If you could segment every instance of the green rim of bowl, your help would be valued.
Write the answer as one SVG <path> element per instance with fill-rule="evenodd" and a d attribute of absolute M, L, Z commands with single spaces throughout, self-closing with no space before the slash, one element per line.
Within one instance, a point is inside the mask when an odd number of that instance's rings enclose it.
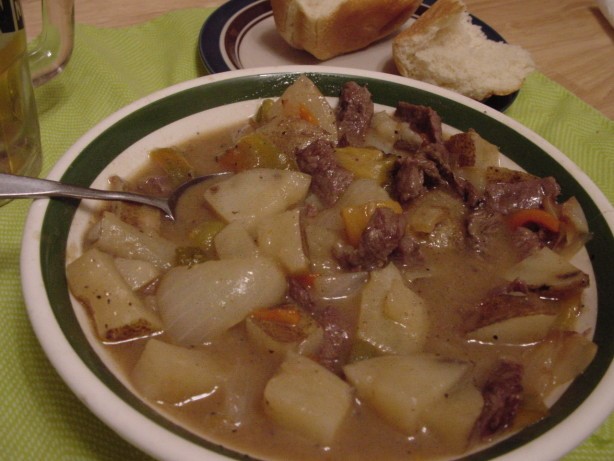
<path fill-rule="evenodd" d="M 594 339 L 599 348 L 596 358 L 584 374 L 579 376 L 552 408 L 550 416 L 493 446 L 462 459 L 475 461 L 491 459 L 516 449 L 545 433 L 564 419 L 586 399 L 604 375 L 614 356 L 614 345 L 610 333 L 614 325 L 614 285 L 607 281 L 613 279 L 614 241 L 611 230 L 595 203 L 570 172 L 537 145 L 510 127 L 490 117 L 487 113 L 425 90 L 389 81 L 332 73 L 307 73 L 326 96 L 337 96 L 341 85 L 350 79 L 367 85 L 376 103 L 395 107 L 400 100 L 432 107 L 439 113 L 445 123 L 464 131 L 473 128 L 484 137 L 497 143 L 503 153 L 529 172 L 539 176 L 555 176 L 566 196 L 575 196 L 582 205 L 594 236 L 587 246 L 596 277 L 599 304 L 597 324 Z M 294 74 L 282 73 L 245 76 L 207 83 L 180 91 L 152 102 L 129 114 L 102 132 L 85 147 L 63 174 L 62 181 L 88 187 L 102 171 L 106 165 L 131 145 L 150 133 L 184 117 L 209 109 L 245 100 L 279 96 L 294 79 Z M 140 413 L 181 437 L 206 448 L 236 459 L 245 459 L 244 455 L 217 446 L 174 424 L 143 403 L 127 389 L 106 367 L 89 344 L 78 322 L 69 298 L 65 273 L 65 257 L 67 236 L 79 201 L 50 201 L 43 221 L 40 248 L 41 264 L 45 288 L 53 313 L 70 345 L 88 368 L 118 396 Z"/>

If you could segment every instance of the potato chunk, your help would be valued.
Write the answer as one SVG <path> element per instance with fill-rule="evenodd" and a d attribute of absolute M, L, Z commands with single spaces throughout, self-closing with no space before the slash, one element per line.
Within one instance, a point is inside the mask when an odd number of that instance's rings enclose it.
<path fill-rule="evenodd" d="M 557 315 L 539 314 L 533 314 L 531 315 L 519 316 L 493 323 L 477 329 L 468 333 L 467 338 L 490 344 L 514 344 L 519 345 L 532 343 L 544 339 L 554 324 Z"/>
<path fill-rule="evenodd" d="M 205 191 L 204 196 L 206 201 L 220 217 L 229 222 L 241 219 L 247 223 L 252 223 L 264 217 L 271 216 L 284 211 L 294 204 L 304 199 L 308 191 L 311 179 L 309 175 L 295 171 L 258 168 L 243 171 L 225 180 L 214 185 Z"/>
<path fill-rule="evenodd" d="M 179 403 L 188 401 L 193 398 L 211 394 L 219 389 L 227 379 L 228 369 L 215 355 L 206 350 L 200 349 L 190 349 L 171 344 L 155 339 L 150 339 L 131 373 L 131 378 L 134 385 L 145 397 L 154 401 L 161 401 L 169 403 Z"/>
<path fill-rule="evenodd" d="M 307 76 L 299 76 L 294 83 L 287 88 L 279 99 L 275 101 L 269 111 L 269 118 L 277 117 L 298 118 L 320 127 L 326 132 L 332 141 L 337 141 L 337 130 L 335 113 L 333 109 L 317 87 Z"/>
<path fill-rule="evenodd" d="M 280 372 L 269 381 L 265 388 L 264 395 L 267 412 L 278 424 L 288 429 L 293 430 L 318 443 L 325 446 L 331 443 L 349 411 L 352 405 L 352 392 L 350 386 L 334 374 L 312 360 L 296 354 L 290 354 L 282 365 Z"/>
<path fill-rule="evenodd" d="M 358 330 L 357 334 L 360 339 L 370 344 L 383 353 L 394 353 L 399 354 L 417 352 L 423 349 L 428 330 L 428 315 L 424 301 L 405 285 L 401 275 L 394 264 L 390 264 L 383 269 L 371 272 L 369 281 L 364 288 L 361 296 Z"/>
<path fill-rule="evenodd" d="M 414 354 L 405 356 L 399 355 L 382 356 L 353 363 L 344 367 L 345 374 L 350 383 L 356 388 L 358 397 L 373 408 L 386 421 L 408 435 L 414 434 L 422 425 L 421 418 L 423 413 L 436 403 L 445 398 L 445 394 L 455 385 L 468 370 L 468 364 L 441 359 L 432 354 Z"/>
<path fill-rule="evenodd" d="M 291 274 L 304 273 L 308 271 L 308 261 L 303 249 L 303 241 L 300 226 L 300 210 L 294 209 L 273 216 L 257 224 L 257 236 L 258 246 L 262 253 L 276 260 Z"/>
<path fill-rule="evenodd" d="M 153 263 L 136 259 L 115 258 L 115 265 L 122 276 L 133 290 L 137 290 L 151 282 L 160 275 L 160 271 Z"/>
<path fill-rule="evenodd" d="M 562 256 L 547 247 L 543 247 L 530 255 L 511 268 L 504 274 L 504 278 L 509 281 L 520 280 L 526 283 L 530 289 L 537 291 L 544 294 L 551 294 L 553 295 L 570 290 L 582 289 L 589 285 L 589 276 L 569 262 Z"/>
<path fill-rule="evenodd" d="M 214 245 L 219 259 L 248 258 L 258 256 L 259 252 L 256 243 L 243 224 L 239 221 L 233 221 L 226 226 L 214 236 Z"/>
<path fill-rule="evenodd" d="M 181 266 L 173 268 L 162 277 L 157 293 L 157 299 L 161 317 L 167 332 L 176 343 L 183 345 L 191 345 L 200 344 L 213 338 L 241 321 L 253 310 L 257 308 L 278 305 L 284 298 L 286 287 L 286 277 L 278 265 L 268 257 L 244 259 L 212 260 L 191 266 Z"/>
<path fill-rule="evenodd" d="M 160 236 L 146 234 L 136 227 L 124 222 L 112 213 L 105 211 L 101 220 L 90 235 L 94 240 L 94 245 L 103 251 L 118 257 L 129 259 L 137 259 L 150 262 L 160 269 L 168 269 L 174 264 L 176 245 Z"/>
<path fill-rule="evenodd" d="M 104 340 L 113 341 L 119 341 L 141 336 L 162 330 L 162 323 L 156 314 L 147 308 L 126 282 L 116 267 L 112 256 L 102 252 L 96 248 L 92 248 L 68 265 L 66 270 L 68 284 L 73 295 L 89 307 L 93 316 L 98 335 Z"/>
<path fill-rule="evenodd" d="M 339 272 L 342 269 L 333 253 L 333 248 L 341 242 L 343 238 L 341 233 L 327 228 L 320 225 L 308 224 L 305 229 L 305 237 L 309 260 L 311 264 L 311 271 L 314 272 L 324 274 Z"/>
<path fill-rule="evenodd" d="M 434 432 L 437 438 L 442 441 L 449 447 L 458 452 L 462 452 L 467 448 L 474 425 L 482 410 L 484 402 L 481 392 L 470 382 L 463 380 L 460 384 L 452 389 L 444 398 L 439 400 L 426 411 L 423 415 L 424 424 L 430 431 Z"/>
<path fill-rule="evenodd" d="M 336 205 L 340 209 L 347 207 L 358 206 L 371 202 L 385 202 L 383 203 L 393 201 L 387 191 L 374 180 L 365 178 L 366 179 L 357 179 L 350 184 L 345 192 L 340 198 Z"/>

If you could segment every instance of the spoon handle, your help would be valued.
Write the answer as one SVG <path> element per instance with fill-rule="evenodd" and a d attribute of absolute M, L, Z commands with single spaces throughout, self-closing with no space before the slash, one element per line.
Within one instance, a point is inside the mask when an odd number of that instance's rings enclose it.
<path fill-rule="evenodd" d="M 124 192 L 93 189 L 65 184 L 55 181 L 43 179 L 0 173 L 0 198 L 25 198 L 48 197 L 66 197 L 82 199 L 115 200 L 123 200 L 146 204 L 160 208 L 167 212 L 167 208 L 159 199 L 138 194 Z"/>

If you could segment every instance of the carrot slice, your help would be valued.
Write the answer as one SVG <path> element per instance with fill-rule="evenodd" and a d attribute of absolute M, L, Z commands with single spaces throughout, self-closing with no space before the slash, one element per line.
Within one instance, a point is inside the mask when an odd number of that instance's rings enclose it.
<path fill-rule="evenodd" d="M 525 209 L 512 213 L 508 218 L 508 223 L 514 228 L 525 226 L 530 223 L 537 225 L 553 232 L 558 232 L 560 227 L 560 222 L 558 218 L 550 213 L 540 209 Z"/>
<path fill-rule="evenodd" d="M 297 325 L 301 319 L 301 312 L 297 307 L 287 306 L 272 307 L 270 308 L 262 308 L 255 311 L 251 314 L 252 318 L 256 319 L 256 320 L 273 322 L 288 325 Z"/>
<path fill-rule="evenodd" d="M 319 124 L 318 120 L 307 107 L 303 104 L 301 104 L 299 108 L 299 117 L 304 120 L 311 124 L 315 125 Z"/>
<path fill-rule="evenodd" d="M 299 283 L 302 287 L 306 288 L 310 288 L 313 287 L 315 281 L 319 274 L 315 273 L 306 273 L 302 274 L 297 274 L 292 276 L 292 279 Z"/>

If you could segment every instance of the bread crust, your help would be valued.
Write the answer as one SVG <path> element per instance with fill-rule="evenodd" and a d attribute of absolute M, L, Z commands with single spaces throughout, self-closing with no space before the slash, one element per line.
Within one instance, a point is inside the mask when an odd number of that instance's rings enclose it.
<path fill-rule="evenodd" d="M 441 28 L 453 21 L 460 15 L 467 11 L 466 6 L 458 0 L 438 0 L 420 16 L 412 26 L 402 31 L 395 37 L 395 41 L 401 41 L 406 39 L 411 36 L 415 36 L 428 33 L 431 28 Z"/>
<path fill-rule="evenodd" d="M 306 50 L 320 60 L 326 60 L 336 56 L 361 49 L 399 29 L 412 15 L 422 0 L 342 0 L 326 14 L 321 14 L 312 8 L 313 2 L 298 0 L 270 0 L 277 30 L 287 43 L 295 48 Z M 327 2 L 336 0 L 322 0 Z"/>

